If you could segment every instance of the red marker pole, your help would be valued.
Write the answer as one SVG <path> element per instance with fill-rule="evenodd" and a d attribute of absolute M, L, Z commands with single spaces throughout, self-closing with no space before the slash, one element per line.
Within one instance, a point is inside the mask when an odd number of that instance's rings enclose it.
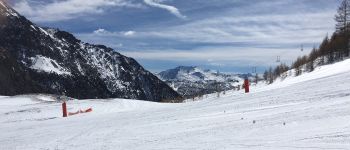
<path fill-rule="evenodd" d="M 63 117 L 67 117 L 67 106 L 65 100 L 62 104 L 63 116 Z"/>
<path fill-rule="evenodd" d="M 249 93 L 249 80 L 247 79 L 245 79 L 244 83 L 245 87 L 244 85 L 245 89 L 245 93 Z"/>

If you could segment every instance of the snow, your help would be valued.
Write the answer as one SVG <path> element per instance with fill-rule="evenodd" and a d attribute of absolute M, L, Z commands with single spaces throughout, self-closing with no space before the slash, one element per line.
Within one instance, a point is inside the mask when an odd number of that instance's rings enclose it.
<path fill-rule="evenodd" d="M 1 0 L 0 3 L 3 7 L 7 8 L 3 3 Z"/>
<path fill-rule="evenodd" d="M 100 74 L 100 78 L 104 79 L 107 85 L 107 87 L 110 91 L 114 92 L 122 90 L 127 90 L 128 87 L 125 85 L 130 85 L 130 83 L 122 80 L 120 80 L 120 77 L 121 71 L 127 72 L 123 67 L 121 64 L 120 60 L 120 56 L 115 53 L 111 52 L 107 52 L 103 49 L 90 46 L 87 46 L 82 43 L 81 42 L 81 47 L 86 49 L 89 56 L 87 58 L 89 66 L 90 65 L 95 66 Z M 109 61 L 111 58 L 116 61 Z M 126 59 L 127 64 L 128 60 Z"/>
<path fill-rule="evenodd" d="M 35 56 L 37 57 L 32 57 L 31 59 L 33 64 L 30 68 L 40 71 L 46 72 L 49 73 L 56 73 L 60 75 L 71 75 L 71 73 L 59 65 L 55 60 L 39 55 Z"/>
<path fill-rule="evenodd" d="M 223 81 L 225 80 L 222 76 L 218 76 L 212 71 L 204 71 L 204 70 L 197 67 L 193 67 L 195 68 L 191 68 L 191 70 L 185 69 L 181 69 L 178 74 L 177 77 L 177 79 L 184 81 L 193 81 L 191 82 L 202 81 L 215 80 L 219 82 L 219 81 Z M 199 77 L 195 75 L 195 73 L 199 73 L 203 75 L 204 79 L 202 79 Z"/>
<path fill-rule="evenodd" d="M 343 73 L 350 72 L 350 63 L 350 59 L 349 59 L 342 61 L 335 64 L 331 64 L 317 67 L 313 72 L 308 73 L 304 73 L 299 76 L 295 77 L 295 71 L 293 70 L 292 69 L 289 73 L 288 71 L 285 79 L 280 79 L 282 78 L 277 79 L 275 83 L 265 88 L 261 89 L 262 90 L 274 89 L 284 87 L 303 82 L 320 78 L 327 78 L 327 77 Z"/>
<path fill-rule="evenodd" d="M 176 78 L 174 79 L 163 79 L 161 74 L 162 73 L 157 74 L 159 78 L 160 78 L 164 80 L 174 80 L 181 81 L 200 82 L 206 82 L 211 81 L 224 82 L 230 79 L 239 81 L 243 80 L 237 75 L 231 74 L 226 74 L 218 73 L 217 71 L 209 70 L 205 70 L 198 67 L 189 67 L 184 66 L 173 69 L 171 69 L 163 72 L 168 72 L 179 68 L 178 72 L 174 72 L 176 73 Z M 201 77 L 197 75 L 201 75 L 203 77 Z"/>
<path fill-rule="evenodd" d="M 41 32 L 45 34 L 45 35 L 50 37 L 52 39 L 58 42 L 59 43 L 63 46 L 69 46 L 67 44 L 62 42 L 60 39 L 57 38 L 56 39 L 54 35 L 56 31 L 55 29 L 48 29 L 46 30 L 40 27 L 38 27 Z"/>
<path fill-rule="evenodd" d="M 203 93 L 210 93 L 218 91 L 215 87 L 219 85 L 221 90 L 233 89 L 242 84 L 243 80 L 242 75 L 234 74 L 224 74 L 217 71 L 209 70 L 207 69 L 205 70 L 198 67 L 188 66 L 180 66 L 173 69 L 170 69 L 156 74 L 159 78 L 164 81 L 171 87 L 176 91 L 177 91 L 182 95 L 190 96 L 197 95 Z"/>
<path fill-rule="evenodd" d="M 78 69 L 80 73 L 80 74 L 85 75 L 85 73 L 81 66 L 79 62 L 76 61 L 76 64 Z"/>
<path fill-rule="evenodd" d="M 39 26 L 40 31 L 45 34 L 49 36 L 51 35 L 45 30 L 40 27 Z"/>
<path fill-rule="evenodd" d="M 6 10 L 6 15 L 9 16 L 13 16 L 19 18 L 19 15 L 11 9 L 7 7 L 4 3 L 0 1 L 0 5 L 2 5 Z"/>
<path fill-rule="evenodd" d="M 182 150 L 203 149 L 208 150 L 215 149 L 277 149 L 350 149 L 350 79 L 349 60 L 331 65 L 320 67 L 316 71 L 297 77 L 288 77 L 283 81 L 267 86 L 251 87 L 252 92 L 248 94 L 241 92 L 230 91 L 218 98 L 213 94 L 203 100 L 178 104 L 168 104 L 119 99 L 91 100 L 73 100 L 67 102 L 69 112 L 73 112 L 82 109 L 92 108 L 94 112 L 61 118 L 61 103 L 56 101 L 54 96 L 36 95 L 27 95 L 12 97 L 0 97 L 0 149 L 98 149 L 131 149 L 135 150 L 154 149 L 177 149 Z"/>
<path fill-rule="evenodd" d="M 30 25 L 31 28 L 35 30 L 38 30 L 32 25 Z"/>

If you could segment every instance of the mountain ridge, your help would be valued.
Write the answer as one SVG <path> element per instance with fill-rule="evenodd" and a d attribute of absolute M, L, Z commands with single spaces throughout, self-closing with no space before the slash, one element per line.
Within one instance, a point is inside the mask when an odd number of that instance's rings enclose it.
<path fill-rule="evenodd" d="M 152 101 L 164 101 L 176 99 L 181 99 L 180 95 L 166 84 L 144 68 L 134 59 L 123 55 L 110 48 L 103 45 L 96 45 L 82 42 L 69 33 L 58 29 L 46 28 L 42 28 L 34 24 L 19 14 L 13 9 L 5 3 L 1 3 L 0 6 L 0 43 L 0 62 L 5 62 L 0 64 L 0 85 L 8 85 L 10 87 L 0 86 L 0 94 L 7 95 L 12 95 L 32 93 L 64 94 L 71 97 L 84 99 L 99 98 L 121 98 L 136 99 Z"/>
<path fill-rule="evenodd" d="M 242 84 L 243 78 L 247 76 L 247 77 L 251 77 L 250 73 L 246 75 L 242 74 L 227 74 L 221 73 L 217 71 L 207 69 L 203 69 L 197 66 L 178 66 L 178 67 L 171 69 L 166 70 L 156 74 L 160 79 L 164 81 L 171 87 L 179 93 L 186 97 L 190 97 L 207 94 L 224 91 L 235 89 L 238 85 Z"/>

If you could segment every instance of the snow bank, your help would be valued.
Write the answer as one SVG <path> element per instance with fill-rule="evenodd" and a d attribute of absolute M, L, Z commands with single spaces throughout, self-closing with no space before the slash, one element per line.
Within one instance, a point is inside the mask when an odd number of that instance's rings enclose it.
<path fill-rule="evenodd" d="M 263 91 L 280 88 L 308 81 L 322 78 L 326 78 L 332 76 L 338 75 L 339 74 L 346 73 L 350 72 L 350 59 L 348 59 L 343 61 L 332 64 L 316 67 L 314 71 L 301 74 L 300 76 L 295 76 L 294 71 L 295 70 L 290 71 L 285 79 L 278 78 L 273 84 L 256 89 L 255 91 Z"/>

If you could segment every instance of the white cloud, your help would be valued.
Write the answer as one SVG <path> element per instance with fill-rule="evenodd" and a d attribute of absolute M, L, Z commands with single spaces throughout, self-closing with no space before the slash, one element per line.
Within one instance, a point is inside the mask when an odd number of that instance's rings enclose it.
<path fill-rule="evenodd" d="M 31 19 L 38 22 L 50 22 L 66 20 L 73 19 L 78 17 L 85 16 L 91 14 L 99 14 L 104 12 L 106 8 L 111 7 L 126 7 L 139 8 L 143 6 L 140 4 L 135 4 L 129 1 L 125 0 L 72 0 L 58 1 L 54 1 L 50 3 L 34 4 L 29 3 L 29 0 L 22 0 L 14 4 L 14 8 L 20 13 L 25 15 Z"/>
<path fill-rule="evenodd" d="M 159 3 L 163 1 L 157 0 L 144 0 L 145 3 L 150 6 L 159 8 L 164 9 L 168 11 L 179 18 L 186 19 L 187 17 L 181 14 L 179 10 L 177 10 L 179 9 L 173 6 L 163 4 Z"/>
<path fill-rule="evenodd" d="M 100 28 L 92 32 L 95 34 L 108 34 L 109 32 L 104 29 Z"/>
<path fill-rule="evenodd" d="M 98 29 L 94 31 L 93 31 L 92 35 L 90 34 L 79 34 L 81 35 L 88 36 L 92 37 L 90 36 L 105 36 L 112 37 L 110 36 L 120 37 L 124 36 L 125 37 L 131 37 L 135 35 L 136 33 L 136 31 L 129 31 L 113 32 L 109 31 L 105 29 L 100 28 Z"/>
<path fill-rule="evenodd" d="M 124 36 L 133 36 L 137 33 L 134 31 L 129 31 L 125 32 L 122 32 Z"/>

